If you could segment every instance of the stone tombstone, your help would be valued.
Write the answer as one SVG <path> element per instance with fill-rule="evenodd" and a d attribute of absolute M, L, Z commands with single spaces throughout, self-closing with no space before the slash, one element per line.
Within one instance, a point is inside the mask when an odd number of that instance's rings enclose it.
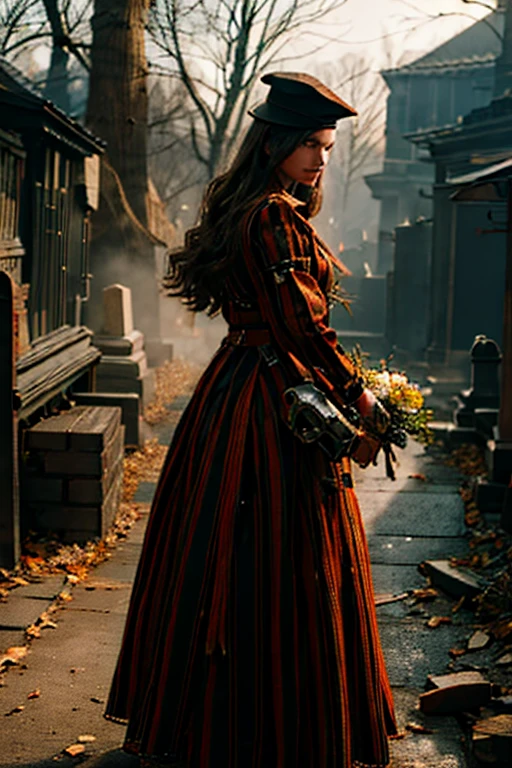
<path fill-rule="evenodd" d="M 128 336 L 134 331 L 133 321 L 132 300 L 131 289 L 120 284 L 113 284 L 103 289 L 103 300 L 104 318 L 103 329 L 105 335 L 123 337 Z"/>
<path fill-rule="evenodd" d="M 502 359 L 502 355 L 498 345 L 494 340 L 490 339 L 483 335 L 476 337 L 473 345 L 471 349 L 471 387 L 474 398 L 496 399 L 496 405 L 499 405 L 500 393 L 499 367 Z"/>

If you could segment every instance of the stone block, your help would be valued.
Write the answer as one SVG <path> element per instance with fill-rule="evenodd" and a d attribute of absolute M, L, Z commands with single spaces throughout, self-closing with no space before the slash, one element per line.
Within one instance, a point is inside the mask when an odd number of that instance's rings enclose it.
<path fill-rule="evenodd" d="M 134 331 L 133 322 L 132 297 L 130 288 L 119 284 L 114 284 L 103 289 L 103 306 L 104 316 L 103 329 L 106 336 L 128 336 Z"/>
<path fill-rule="evenodd" d="M 499 410 L 496 408 L 476 408 L 474 412 L 474 423 L 475 429 L 487 439 L 492 439 L 493 427 L 497 426 L 499 415 Z"/>
<path fill-rule="evenodd" d="M 464 596 L 471 599 L 477 596 L 485 585 L 485 581 L 477 579 L 475 575 L 468 570 L 464 570 L 458 567 L 451 567 L 449 560 L 426 560 L 424 564 L 426 575 L 430 577 L 432 584 L 439 587 L 448 594 L 459 598 Z"/>
<path fill-rule="evenodd" d="M 133 330 L 128 336 L 108 336 L 95 334 L 93 338 L 93 343 L 104 355 L 111 356 L 129 356 L 144 349 L 144 335 L 138 330 Z"/>
<path fill-rule="evenodd" d="M 149 365 L 153 367 L 158 367 L 173 360 L 174 346 L 172 342 L 166 341 L 159 339 L 146 339 L 145 349 L 148 359 Z"/>
<path fill-rule="evenodd" d="M 485 456 L 487 465 L 489 468 L 491 480 L 500 483 L 508 484 L 512 476 L 512 442 L 502 440 L 495 438 L 487 441 Z"/>
<path fill-rule="evenodd" d="M 137 393 L 129 392 L 123 394 L 119 393 L 96 392 L 92 393 L 74 392 L 72 396 L 77 405 L 92 405 L 115 406 L 121 408 L 121 421 L 125 427 L 125 445 L 136 446 L 140 445 L 140 397 Z"/>
<path fill-rule="evenodd" d="M 134 393 L 140 396 L 142 407 L 145 407 L 151 400 L 154 396 L 155 390 L 155 369 L 149 368 L 143 376 L 133 379 L 117 377 L 98 379 L 98 386 L 103 391 L 109 393 L 123 394 L 128 393 Z"/>
<path fill-rule="evenodd" d="M 437 715 L 461 712 L 485 706 L 491 700 L 491 684 L 487 681 L 460 681 L 447 685 L 425 692 L 419 696 L 420 709 L 424 714 Z"/>
<path fill-rule="evenodd" d="M 442 688 L 451 687 L 462 684 L 487 682 L 481 672 L 477 671 L 463 671 L 444 675 L 429 675 L 425 686 L 427 691 L 436 690 Z"/>
<path fill-rule="evenodd" d="M 102 383 L 111 378 L 117 378 L 136 379 L 143 376 L 147 370 L 147 358 L 144 350 L 140 350 L 132 354 L 124 357 L 103 355 L 97 369 L 97 385 L 99 388 Z"/>
<path fill-rule="evenodd" d="M 505 490 L 501 514 L 500 522 L 503 529 L 512 534 L 512 487 L 509 485 Z"/>
<path fill-rule="evenodd" d="M 484 479 L 479 479 L 476 488 L 476 503 L 479 510 L 486 515 L 500 515 L 502 510 L 506 489 L 506 485 L 488 481 Z"/>
<path fill-rule="evenodd" d="M 508 768 L 512 763 L 512 714 L 500 714 L 492 717 L 479 720 L 473 725 L 472 746 L 473 755 L 476 759 L 488 764 L 492 764 L 499 768 Z"/>

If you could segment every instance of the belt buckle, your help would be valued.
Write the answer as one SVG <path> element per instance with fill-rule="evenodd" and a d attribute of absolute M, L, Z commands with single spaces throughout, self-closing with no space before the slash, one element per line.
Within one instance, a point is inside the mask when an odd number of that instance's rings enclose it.
<path fill-rule="evenodd" d="M 238 346 L 243 344 L 246 340 L 246 334 L 245 330 L 240 330 L 238 331 L 231 332 L 231 341 L 233 345 Z"/>

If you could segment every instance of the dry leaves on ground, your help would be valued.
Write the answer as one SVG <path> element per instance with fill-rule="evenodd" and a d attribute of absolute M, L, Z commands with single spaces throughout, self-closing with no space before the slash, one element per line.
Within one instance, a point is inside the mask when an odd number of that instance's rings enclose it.
<path fill-rule="evenodd" d="M 0 668 L 7 666 L 14 666 L 19 664 L 25 657 L 27 655 L 28 649 L 26 646 L 14 646 L 7 649 L 5 653 L 0 658 Z"/>
<path fill-rule="evenodd" d="M 433 616 L 426 622 L 426 626 L 430 628 L 437 628 L 442 625 L 451 624 L 452 622 L 452 618 L 448 616 Z"/>
<path fill-rule="evenodd" d="M 449 456 L 445 459 L 445 464 L 459 470 L 462 474 L 470 476 L 486 476 L 488 471 L 484 456 L 483 450 L 478 446 L 471 444 L 464 444 L 452 451 Z"/>
<path fill-rule="evenodd" d="M 71 745 L 64 749 L 63 752 L 69 756 L 74 757 L 85 752 L 85 745 L 78 743 Z"/>
<path fill-rule="evenodd" d="M 183 395 L 187 395 L 192 392 L 204 369 L 202 366 L 182 360 L 176 360 L 171 362 L 167 362 L 156 370 L 155 395 L 153 399 L 144 410 L 143 417 L 148 424 L 154 425 L 168 418 L 171 412 L 167 406 L 171 403 L 174 398 Z"/>

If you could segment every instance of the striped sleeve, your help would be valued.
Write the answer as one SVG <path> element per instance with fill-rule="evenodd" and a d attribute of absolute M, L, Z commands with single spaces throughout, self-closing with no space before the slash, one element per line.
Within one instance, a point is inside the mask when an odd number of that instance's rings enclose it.
<path fill-rule="evenodd" d="M 328 306 L 326 297 L 312 274 L 316 272 L 312 260 L 317 258 L 311 234 L 302 219 L 287 202 L 274 197 L 254 214 L 248 231 L 249 239 L 247 266 L 258 295 L 260 311 L 278 345 L 285 354 L 291 354 L 310 370 L 319 368 L 337 393 L 345 403 L 353 402 L 362 394 L 363 386 L 354 366 L 338 342 L 336 331 L 328 325 Z"/>

